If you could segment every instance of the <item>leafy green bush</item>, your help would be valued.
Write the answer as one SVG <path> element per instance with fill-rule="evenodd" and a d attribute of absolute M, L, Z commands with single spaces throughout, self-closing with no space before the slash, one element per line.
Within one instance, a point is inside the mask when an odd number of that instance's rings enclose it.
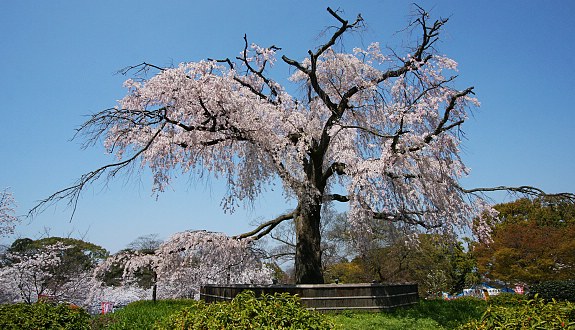
<path fill-rule="evenodd" d="M 316 312 L 306 310 L 301 304 L 298 298 L 285 293 L 270 295 L 265 294 L 260 297 L 256 297 L 253 291 L 245 291 L 238 295 L 230 302 L 220 302 L 208 304 L 199 301 L 196 307 L 186 308 L 156 323 L 156 329 L 246 329 L 250 328 L 265 329 L 331 329 L 335 326 L 323 315 Z"/>
<path fill-rule="evenodd" d="M 530 286 L 530 294 L 533 295 L 537 294 L 540 298 L 551 300 L 551 299 L 562 300 L 567 300 L 575 303 L 575 280 L 567 280 L 565 281 L 547 281 L 534 285 Z"/>
<path fill-rule="evenodd" d="M 528 300 L 521 304 L 515 306 L 503 304 L 499 305 L 491 303 L 483 315 L 479 320 L 474 320 L 460 327 L 459 329 L 471 330 L 472 329 L 571 329 L 575 329 L 575 304 L 566 301 L 560 302 L 553 300 L 548 302 L 536 296 L 534 299 Z"/>
<path fill-rule="evenodd" d="M 60 304 L 58 305 L 46 303 L 41 303 L 29 304 L 20 303 L 12 304 L 0 305 L 0 329 L 16 329 L 72 329 L 77 330 L 90 329 L 90 316 L 87 312 L 80 308 L 66 304 Z"/>
<path fill-rule="evenodd" d="M 489 305 L 505 306 L 510 307 L 516 307 L 521 306 L 527 303 L 531 299 L 525 295 L 510 293 L 500 293 L 499 295 L 491 296 L 489 297 L 488 302 Z"/>

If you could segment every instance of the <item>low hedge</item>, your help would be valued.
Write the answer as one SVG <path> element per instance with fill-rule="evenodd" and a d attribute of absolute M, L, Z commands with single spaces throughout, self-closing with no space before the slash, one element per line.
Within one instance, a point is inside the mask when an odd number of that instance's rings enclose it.
<path fill-rule="evenodd" d="M 35 329 L 63 329 L 86 330 L 90 329 L 90 322 L 91 316 L 84 310 L 76 306 L 65 304 L 38 303 L 32 304 L 19 303 L 15 304 L 8 304 L 0 305 L 0 329 L 8 330 Z"/>
<path fill-rule="evenodd" d="M 333 329 L 334 325 L 323 315 L 313 311 L 306 310 L 301 304 L 298 297 L 286 293 L 270 295 L 265 294 L 257 298 L 253 291 L 245 291 L 237 295 L 231 302 L 219 302 L 206 304 L 201 301 L 194 307 L 186 308 L 157 323 L 155 328 L 163 330 L 180 329 L 319 329 Z"/>
<path fill-rule="evenodd" d="M 490 302 L 485 312 L 479 320 L 474 320 L 460 327 L 459 330 L 498 329 L 575 329 L 575 304 L 567 301 L 546 300 L 536 296 L 532 299 L 523 301 L 515 300 L 503 301 L 505 300 Z"/>

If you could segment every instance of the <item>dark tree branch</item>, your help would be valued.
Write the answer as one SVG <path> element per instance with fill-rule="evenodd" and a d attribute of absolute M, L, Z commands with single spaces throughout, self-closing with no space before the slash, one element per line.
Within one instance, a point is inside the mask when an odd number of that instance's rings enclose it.
<path fill-rule="evenodd" d="M 135 76 L 145 75 L 150 69 L 150 68 L 159 70 L 160 71 L 164 71 L 167 69 L 155 65 L 144 62 L 141 63 L 136 65 L 128 66 L 122 69 L 117 71 L 117 74 L 126 75 L 131 71 L 135 70 Z"/>
<path fill-rule="evenodd" d="M 326 184 L 328 179 L 335 173 L 339 175 L 345 175 L 345 169 L 346 165 L 344 163 L 338 162 L 334 162 L 325 172 L 322 177 L 321 180 L 322 185 Z"/>
<path fill-rule="evenodd" d="M 325 198 L 326 201 L 336 201 L 346 203 L 344 202 L 349 202 L 350 200 L 348 196 L 346 196 L 338 194 L 329 194 L 331 195 L 326 195 Z"/>
<path fill-rule="evenodd" d="M 401 211 L 397 213 L 380 212 L 374 213 L 373 217 L 374 219 L 385 220 L 392 222 L 402 222 L 411 224 L 418 225 L 426 229 L 433 229 L 442 227 L 443 224 L 436 224 L 432 225 L 428 224 L 421 220 L 417 219 L 418 216 L 421 216 L 425 213 L 423 212 L 405 211 Z"/>
<path fill-rule="evenodd" d="M 503 191 L 535 197 L 546 197 L 559 198 L 571 203 L 575 203 L 575 194 L 571 193 L 558 193 L 550 194 L 543 191 L 542 189 L 530 186 L 521 186 L 517 187 L 503 186 L 497 186 L 495 187 L 485 187 L 479 188 L 467 189 L 460 187 L 460 190 L 464 193 L 472 194 L 479 193 L 492 192 L 499 191 Z"/>
<path fill-rule="evenodd" d="M 465 90 L 458 93 L 451 97 L 449 103 L 444 112 L 443 118 L 437 126 L 434 132 L 424 138 L 425 143 L 429 143 L 433 138 L 433 137 L 438 135 L 443 132 L 448 130 L 453 127 L 462 124 L 463 120 L 458 121 L 451 125 L 445 127 L 445 124 L 449 121 L 451 112 L 455 107 L 456 103 L 458 99 L 466 96 L 469 94 L 473 94 L 473 87 L 470 87 Z"/>
<path fill-rule="evenodd" d="M 295 218 L 299 212 L 299 208 L 296 208 L 295 210 L 289 213 L 280 216 L 272 220 L 266 222 L 260 225 L 255 229 L 251 231 L 235 236 L 233 237 L 239 239 L 251 238 L 257 240 L 268 234 L 270 232 L 278 225 L 282 222 L 288 220 Z"/>

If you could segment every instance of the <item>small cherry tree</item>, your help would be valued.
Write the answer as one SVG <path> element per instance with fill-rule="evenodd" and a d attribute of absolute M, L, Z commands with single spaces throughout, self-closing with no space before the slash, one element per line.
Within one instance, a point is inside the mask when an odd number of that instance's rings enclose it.
<path fill-rule="evenodd" d="M 45 295 L 54 296 L 61 295 L 62 287 L 52 285 L 56 270 L 61 263 L 61 252 L 70 247 L 57 243 L 33 254 L 14 253 L 10 253 L 6 256 L 12 261 L 11 265 L 0 268 L 0 285 L 4 294 L 4 300 L 21 301 L 31 303 L 37 300 L 39 296 Z"/>
<path fill-rule="evenodd" d="M 117 155 L 118 161 L 86 174 L 74 185 L 49 196 L 42 204 L 67 198 L 75 206 L 82 188 L 106 174 L 111 177 L 134 164 L 150 168 L 154 176 L 154 190 L 160 193 L 179 171 L 204 178 L 204 172 L 226 179 L 229 194 L 223 200 L 224 209 L 233 211 L 239 201 L 253 201 L 269 186 L 281 181 L 286 198 L 295 201 L 293 210 L 261 224 L 254 230 L 238 237 L 258 239 L 269 233 L 282 221 L 294 220 L 296 233 L 295 276 L 298 283 L 323 283 L 320 240 L 320 221 L 323 207 L 335 202 L 348 204 L 350 221 L 361 231 L 366 221 L 377 219 L 420 230 L 441 231 L 450 234 L 469 228 L 470 220 L 486 210 L 492 211 L 480 193 L 490 190 L 507 190 L 535 194 L 542 192 L 532 187 L 510 188 L 506 187 L 466 189 L 458 183 L 469 171 L 460 158 L 461 128 L 470 110 L 479 105 L 471 87 L 460 89 L 455 86 L 457 63 L 436 51 L 440 34 L 448 19 L 430 20 L 429 14 L 418 7 L 418 14 L 410 26 L 418 37 L 412 41 L 412 47 L 383 53 L 378 41 L 348 53 L 339 51 L 337 45 L 348 33 L 363 28 L 363 19 L 359 14 L 354 21 L 345 20 L 338 12 L 328 9 L 338 26 L 327 32 L 327 40 L 300 60 L 278 55 L 281 49 L 275 46 L 265 47 L 249 43 L 246 36 L 244 49 L 234 58 L 183 63 L 174 68 L 163 68 L 144 63 L 127 69 L 140 73 L 158 70 L 150 79 L 142 74 L 126 81 L 127 94 L 117 106 L 94 114 L 81 128 L 89 144 L 103 138 L 108 151 Z M 293 73 L 289 79 L 295 87 L 286 88 L 271 77 L 270 70 L 279 58 Z M 476 235 L 486 237 L 489 226 L 478 224 Z M 288 90 L 302 91 L 292 95 Z"/>
<path fill-rule="evenodd" d="M 90 292 L 92 285 L 92 271 L 96 263 L 108 254 L 103 248 L 80 240 L 65 238 L 51 237 L 35 241 L 30 239 L 17 239 L 8 250 L 5 257 L 6 265 L 0 269 L 0 284 L 1 302 L 15 302 L 22 301 L 28 303 L 35 302 L 40 296 L 47 296 L 55 300 L 68 302 L 83 306 Z"/>
<path fill-rule="evenodd" d="M 175 234 L 152 253 L 145 253 L 137 251 L 123 251 L 109 258 L 95 269 L 95 277 L 101 279 L 105 277 L 107 272 L 121 265 L 123 268 L 122 283 L 131 290 L 138 281 L 138 273 L 149 270 L 154 273 L 154 300 L 156 286 L 158 298 L 193 298 L 198 296 L 201 284 L 236 284 L 241 283 L 272 284 L 272 270 L 261 262 L 260 255 L 251 248 L 250 240 L 243 240 L 229 237 L 221 233 L 214 233 L 203 231 L 187 231 Z"/>
<path fill-rule="evenodd" d="M 19 220 L 15 213 L 16 203 L 11 192 L 7 189 L 2 190 L 4 191 L 0 191 L 0 237 L 12 234 L 14 233 L 14 229 Z"/>

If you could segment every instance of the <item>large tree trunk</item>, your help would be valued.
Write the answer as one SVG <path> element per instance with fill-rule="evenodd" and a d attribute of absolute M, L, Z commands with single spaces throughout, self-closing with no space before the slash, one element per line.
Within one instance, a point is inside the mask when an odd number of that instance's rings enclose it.
<path fill-rule="evenodd" d="M 323 274 L 321 264 L 321 248 L 320 244 L 321 240 L 320 230 L 321 208 L 319 201 L 315 201 L 306 205 L 301 205 L 300 213 L 295 221 L 296 229 L 296 236 L 295 273 L 295 280 L 297 284 L 320 284 L 324 283 Z"/>

